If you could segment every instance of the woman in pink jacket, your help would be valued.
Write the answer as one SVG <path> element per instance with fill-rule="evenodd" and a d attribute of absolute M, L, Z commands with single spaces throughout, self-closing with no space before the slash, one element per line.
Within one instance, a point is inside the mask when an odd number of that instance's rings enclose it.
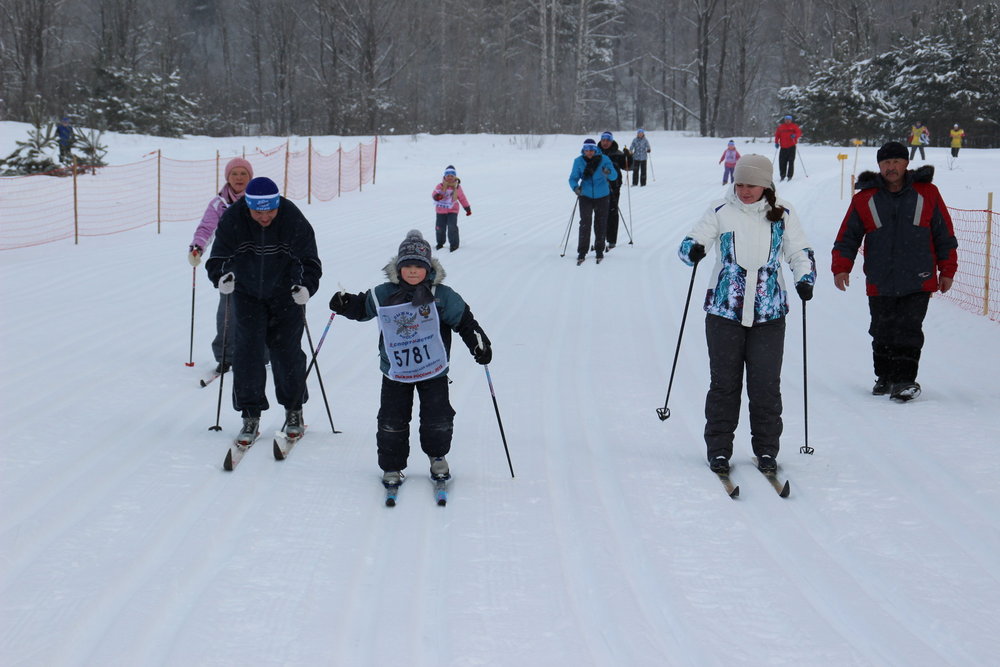
<path fill-rule="evenodd" d="M 460 205 L 464 208 L 466 216 L 471 215 L 471 207 L 463 191 L 454 166 L 450 165 L 445 169 L 442 181 L 434 189 L 432 196 L 435 203 L 436 219 L 436 249 L 442 249 L 447 238 L 451 253 L 459 248 L 458 212 Z"/>
<path fill-rule="evenodd" d="M 243 196 L 248 183 L 253 177 L 253 168 L 245 158 L 237 157 L 227 163 L 224 173 L 226 183 L 218 194 L 210 202 L 196 230 L 188 251 L 188 259 L 192 266 L 197 267 L 205 250 L 214 237 L 220 219 L 225 210 Z M 223 334 L 225 319 L 224 297 L 220 294 L 220 299 L 216 317 L 217 333 L 212 343 L 213 353 L 217 362 L 216 373 L 227 371 L 231 361 L 223 359 Z"/>

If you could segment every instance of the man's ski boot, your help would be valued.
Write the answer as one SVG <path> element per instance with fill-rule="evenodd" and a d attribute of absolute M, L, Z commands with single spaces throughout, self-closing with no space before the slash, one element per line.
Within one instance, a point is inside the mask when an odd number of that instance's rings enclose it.
<path fill-rule="evenodd" d="M 244 417 L 242 428 L 236 439 L 235 444 L 245 448 L 253 444 L 259 435 L 259 427 L 260 417 Z"/>
<path fill-rule="evenodd" d="M 876 382 L 872 390 L 872 394 L 876 396 L 883 396 L 891 393 L 893 388 L 893 383 L 888 379 L 883 377 L 879 377 Z"/>
<path fill-rule="evenodd" d="M 710 469 L 717 474 L 728 474 L 730 471 L 730 465 L 728 460 L 723 456 L 717 456 L 709 462 Z"/>
<path fill-rule="evenodd" d="M 290 439 L 296 439 L 301 437 L 304 432 L 302 409 L 297 410 L 286 410 L 286 423 L 284 431 L 286 438 Z"/>
<path fill-rule="evenodd" d="M 763 473 L 768 474 L 777 472 L 777 463 L 775 458 L 770 455 L 763 455 L 758 458 L 758 469 Z"/>
<path fill-rule="evenodd" d="M 397 488 L 402 484 L 405 479 L 404 474 L 400 471 L 387 471 L 383 473 L 382 482 L 386 488 Z"/>
<path fill-rule="evenodd" d="M 898 402 L 907 402 L 919 396 L 921 392 L 921 388 L 919 384 L 915 382 L 902 382 L 894 384 L 890 397 L 891 399 Z"/>

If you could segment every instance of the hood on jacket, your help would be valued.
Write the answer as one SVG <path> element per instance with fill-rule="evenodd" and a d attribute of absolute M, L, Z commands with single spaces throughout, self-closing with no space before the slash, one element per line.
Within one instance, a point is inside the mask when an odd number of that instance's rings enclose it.
<path fill-rule="evenodd" d="M 444 268 L 436 258 L 431 257 L 431 270 L 427 276 L 432 286 L 441 284 L 446 276 Z M 391 257 L 388 264 L 382 269 L 388 281 L 394 284 L 401 284 L 401 280 L 398 272 L 397 263 L 398 255 Z"/>
<path fill-rule="evenodd" d="M 931 183 L 932 181 L 935 169 L 933 165 L 924 165 L 914 170 L 907 170 L 904 182 L 904 187 L 913 183 Z M 880 173 L 868 170 L 859 174 L 855 187 L 856 190 L 861 190 L 881 187 L 884 185 L 884 181 Z"/>

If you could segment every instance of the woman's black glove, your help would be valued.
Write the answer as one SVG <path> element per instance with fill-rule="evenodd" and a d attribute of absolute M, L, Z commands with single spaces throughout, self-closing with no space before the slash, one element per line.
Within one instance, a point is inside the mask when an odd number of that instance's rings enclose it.
<path fill-rule="evenodd" d="M 813 285 L 805 281 L 796 282 L 795 288 L 798 294 L 803 301 L 808 301 L 812 299 L 813 295 Z"/>

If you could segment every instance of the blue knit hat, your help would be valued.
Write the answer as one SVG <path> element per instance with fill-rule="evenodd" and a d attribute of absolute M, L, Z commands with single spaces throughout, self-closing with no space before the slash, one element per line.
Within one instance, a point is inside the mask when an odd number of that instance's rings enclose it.
<path fill-rule="evenodd" d="M 457 172 L 454 166 L 452 165 L 448 165 L 445 170 L 443 175 L 446 176 L 450 175 L 452 176 L 456 176 L 457 178 Z"/>
<path fill-rule="evenodd" d="M 263 211 L 267 211 L 279 208 L 280 199 L 278 186 L 270 179 L 266 177 L 256 177 L 249 182 L 246 188 L 244 197 L 250 210 Z"/>
<path fill-rule="evenodd" d="M 595 142 L 592 138 L 588 138 L 584 140 L 581 152 L 588 151 L 588 150 L 597 152 L 597 146 Z"/>
<path fill-rule="evenodd" d="M 605 140 L 614 141 L 613 136 L 611 132 L 610 131 L 606 131 L 601 134 L 600 138 L 601 140 Z"/>
<path fill-rule="evenodd" d="M 645 132 L 643 128 L 639 128 L 637 131 L 637 134 L 645 134 Z"/>

